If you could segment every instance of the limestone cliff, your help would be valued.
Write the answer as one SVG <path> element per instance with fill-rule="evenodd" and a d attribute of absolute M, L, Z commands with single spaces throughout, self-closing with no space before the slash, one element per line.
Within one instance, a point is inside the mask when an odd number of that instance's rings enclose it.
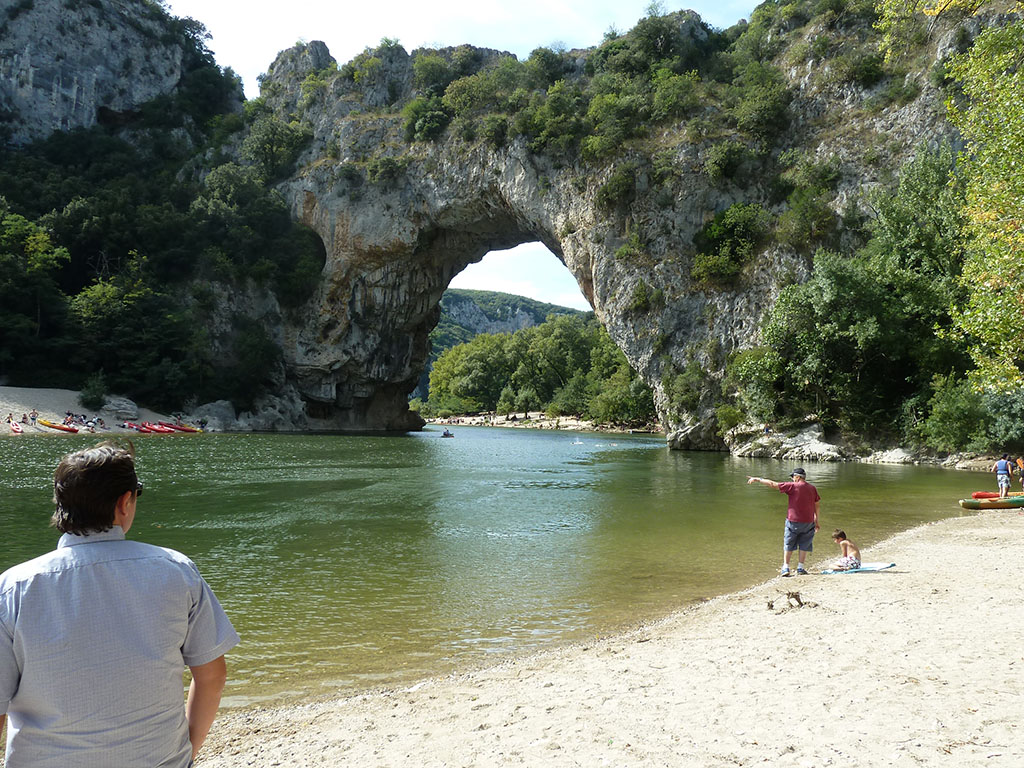
<path fill-rule="evenodd" d="M 304 44 L 279 54 L 262 83 L 263 104 L 253 111 L 311 138 L 290 172 L 278 146 L 265 146 L 274 163 L 262 169 L 286 198 L 296 219 L 316 230 L 327 256 L 319 285 L 304 306 L 283 308 L 270 289 L 254 284 L 216 287 L 221 316 L 211 323 L 211 336 L 226 339 L 237 316 L 256 320 L 283 352 L 274 376 L 275 394 L 239 422 L 253 428 L 414 429 L 422 423 L 406 404 L 425 364 L 442 294 L 454 275 L 492 250 L 540 240 L 565 263 L 611 336 L 650 385 L 672 445 L 682 448 L 723 449 L 713 411 L 727 355 L 757 342 L 761 319 L 785 284 L 807 278 L 818 234 L 815 229 L 762 239 L 729 282 L 702 280 L 695 266 L 707 225 L 736 203 L 755 204 L 779 220 L 793 211 L 778 183 L 794 157 L 828 172 L 814 226 L 829 231 L 829 245 L 841 248 L 856 237 L 854 222 L 866 213 L 865 190 L 893 186 L 896 171 L 919 145 L 958 140 L 945 118 L 943 84 L 932 72 L 979 29 L 978 19 L 943 23 L 926 31 L 910 66 L 886 70 L 877 59 L 868 3 L 796 3 L 770 6 L 771 23 L 722 35 L 685 10 L 642 21 L 647 27 L 591 50 L 541 53 L 524 65 L 505 53 L 468 47 L 409 53 L 389 42 L 339 67 L 322 42 Z M 189 33 L 150 0 L 19 0 L 0 13 L 0 104 L 9 138 L 20 144 L 61 129 L 127 120 L 146 101 L 173 92 L 187 66 L 188 51 L 175 42 Z M 493 71 L 492 89 L 518 65 L 527 77 L 493 114 L 453 121 L 434 105 L 445 86 L 425 76 L 420 61 L 462 77 Z M 685 101 L 690 67 L 707 83 L 696 103 L 636 106 L 623 80 L 675 82 L 680 90 L 666 94 Z M 589 153 L 581 149 L 583 134 L 629 107 L 636 121 Z M 780 77 L 786 101 L 738 100 L 734 83 Z M 255 163 L 252 141 L 272 142 L 273 131 L 258 136 L 256 120 L 248 134 L 205 156 L 213 164 L 234 150 L 238 162 Z M 667 381 L 684 370 L 699 370 L 700 384 L 681 406 Z M 637 73 L 637 56 L 672 49 L 675 69 Z M 744 43 L 750 71 L 700 57 L 723 54 L 731 43 Z M 530 108 L 548 122 L 544 126 L 519 124 Z M 618 67 L 594 88 L 610 59 Z M 756 126 L 775 120 L 771 135 Z"/>
<path fill-rule="evenodd" d="M 185 52 L 174 35 L 168 35 L 169 16 L 149 0 L 80 0 L 12 0 L 0 14 L 0 129 L 6 128 L 9 140 L 17 145 L 48 136 L 52 131 L 94 126 L 97 122 L 113 124 L 145 103 L 171 92 L 182 77 Z"/>
<path fill-rule="evenodd" d="M 328 253 L 322 284 L 300 320 L 284 328 L 288 375 L 319 426 L 412 426 L 401 415 L 427 353 L 427 336 L 436 322 L 438 301 L 453 276 L 489 251 L 541 240 L 569 269 L 612 337 L 655 390 L 659 410 L 676 448 L 721 449 L 710 407 L 727 353 L 756 341 L 761 317 L 786 282 L 805 278 L 810 268 L 810 251 L 778 242 L 767 242 L 734 285 L 715 288 L 693 279 L 694 237 L 713 216 L 736 202 L 758 200 L 775 213 L 785 208 L 772 194 L 770 178 L 716 179 L 706 169 L 716 140 L 683 125 L 661 125 L 648 140 L 627 142 L 611 160 L 589 162 L 580 155 L 534 151 L 522 135 L 498 146 L 450 128 L 435 141 L 409 143 L 399 109 L 415 96 L 413 57 L 394 44 L 369 52 L 340 72 L 323 43 L 314 42 L 281 53 L 263 84 L 263 97 L 282 119 L 300 120 L 312 127 L 313 140 L 294 175 L 280 185 L 299 219 L 319 232 Z M 806 24 L 797 37 L 802 50 L 781 50 L 774 56 L 792 96 L 787 134 L 766 150 L 773 159 L 792 148 L 835 169 L 837 176 L 827 202 L 842 239 L 841 217 L 858 206 L 862 191 L 894 181 L 892 172 L 922 144 L 956 138 L 946 120 L 940 91 L 927 77 L 928 68 L 948 54 L 959 31 L 946 29 L 933 35 L 920 70 L 904 73 L 910 96 L 876 108 L 866 106 L 893 82 L 864 85 L 827 77 L 830 63 L 814 53 L 814 40 L 838 33 L 825 22 Z M 704 370 L 705 385 L 697 406 L 683 413 L 668 408 L 663 374 L 692 364 Z M 708 30 L 693 13 L 673 14 L 679 35 L 697 40 Z M 609 204 L 606 190 L 618 175 L 628 174 L 629 199 Z M 589 51 L 571 52 L 566 80 L 584 77 Z M 477 59 L 494 59 L 496 51 L 480 51 Z M 430 52 L 452 60 L 453 50 Z M 856 39 L 864 30 L 845 30 Z"/>

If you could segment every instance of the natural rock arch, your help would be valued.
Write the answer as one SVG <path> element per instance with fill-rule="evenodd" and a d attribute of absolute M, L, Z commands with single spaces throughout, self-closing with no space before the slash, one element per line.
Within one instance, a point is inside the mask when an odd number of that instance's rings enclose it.
<path fill-rule="evenodd" d="M 309 171 L 286 185 L 299 219 L 321 235 L 327 256 L 322 283 L 310 305 L 316 308 L 286 347 L 288 369 L 314 423 L 337 428 L 406 429 L 421 425 L 405 404 L 430 351 L 428 336 L 438 320 L 440 298 L 454 276 L 489 252 L 540 240 L 571 271 L 585 296 L 597 310 L 592 262 L 564 236 L 580 213 L 551 188 L 546 189 L 525 151 L 512 148 L 498 173 L 486 157 L 463 157 L 464 164 L 440 163 L 432 174 L 418 173 L 419 160 L 411 160 L 401 178 L 384 183 L 336 180 L 329 169 Z M 348 196 L 354 183 L 359 191 L 359 206 L 353 206 Z"/>
<path fill-rule="evenodd" d="M 279 185 L 297 218 L 319 233 L 327 252 L 322 283 L 303 310 L 286 318 L 279 330 L 288 385 L 303 403 L 310 427 L 407 430 L 421 423 L 406 405 L 428 354 L 428 335 L 438 319 L 438 301 L 453 276 L 489 251 L 531 241 L 542 241 L 569 269 L 612 339 L 653 389 L 660 416 L 675 448 L 723 448 L 713 410 L 727 355 L 757 340 L 761 318 L 785 283 L 806 278 L 812 265 L 808 253 L 772 242 L 750 258 L 740 279 L 727 287 L 702 285 L 693 278 L 694 236 L 716 214 L 739 202 L 769 202 L 771 179 L 748 178 L 739 183 L 718 182 L 704 168 L 716 138 L 690 139 L 682 123 L 657 129 L 663 132 L 636 146 L 624 145 L 603 162 L 587 162 L 576 153 L 532 151 L 522 135 L 497 148 L 452 126 L 434 142 L 408 142 L 399 108 L 415 96 L 412 58 L 397 44 L 385 44 L 339 70 L 323 43 L 315 42 L 282 52 L 261 85 L 266 105 L 281 120 L 303 119 L 313 137 L 293 177 Z M 877 169 L 867 156 L 862 136 L 886 137 L 893 163 L 912 155 L 922 136 L 942 137 L 951 130 L 933 105 L 940 96 L 928 90 L 917 101 L 877 118 L 861 110 L 837 138 L 828 114 L 844 116 L 846 93 L 806 89 L 808 81 L 795 68 L 790 73 L 792 129 L 770 152 L 788 147 L 831 159 L 843 166 L 842 179 L 829 203 L 834 218 L 867 186 L 881 183 Z M 668 404 L 664 376 L 695 368 L 705 380 L 682 411 Z M 581 77 L 588 52 L 569 52 L 571 77 Z M 693 17 L 683 13 L 677 16 L 681 34 L 700 34 Z M 508 54 L 473 49 L 479 64 Z"/>

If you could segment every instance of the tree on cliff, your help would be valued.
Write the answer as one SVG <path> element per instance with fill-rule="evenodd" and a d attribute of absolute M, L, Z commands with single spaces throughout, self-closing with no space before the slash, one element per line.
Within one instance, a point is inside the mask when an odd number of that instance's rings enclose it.
<path fill-rule="evenodd" d="M 959 163 L 968 187 L 964 209 L 967 221 L 968 248 L 962 281 L 968 297 L 965 305 L 954 312 L 959 330 L 969 342 L 979 384 L 1007 391 L 1024 386 L 1024 294 L 1020 292 L 1021 266 L 1024 261 L 1024 176 L 1019 168 L 1024 148 L 1024 19 L 1004 26 L 984 29 L 969 50 L 951 60 L 947 72 L 962 85 L 963 100 L 950 100 L 950 118 L 963 134 L 967 147 Z M 995 4 L 981 0 L 881 0 L 878 4 L 886 54 L 897 57 L 904 47 L 910 28 L 924 16 L 968 14 Z M 1017 13 L 1024 13 L 1024 3 L 1017 3 Z"/>
<path fill-rule="evenodd" d="M 1024 294 L 1021 290 L 1021 271 L 1024 260 L 1024 174 L 1021 170 L 1024 146 L 1024 20 L 1003 28 L 985 30 L 969 51 L 955 60 L 949 71 L 962 83 L 967 102 L 963 107 L 952 106 L 951 118 L 964 135 L 967 146 L 962 165 L 967 181 L 966 210 L 970 245 L 962 279 L 970 297 L 959 319 L 960 329 L 972 341 L 971 351 L 981 383 L 1004 390 L 1024 387 Z"/>

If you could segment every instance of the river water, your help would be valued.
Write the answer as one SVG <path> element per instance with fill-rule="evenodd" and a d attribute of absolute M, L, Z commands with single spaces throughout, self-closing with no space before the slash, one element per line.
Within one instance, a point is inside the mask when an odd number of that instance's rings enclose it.
<path fill-rule="evenodd" d="M 669 452 L 661 438 L 461 427 L 453 439 L 441 439 L 439 428 L 404 436 L 174 435 L 136 438 L 138 470 L 147 487 L 129 537 L 180 550 L 194 559 L 224 605 L 244 642 L 230 653 L 226 707 L 346 692 L 405 682 L 563 643 L 591 639 L 653 619 L 702 599 L 759 583 L 772 576 L 779 566 L 785 497 L 768 488 L 744 484 L 748 473 L 783 480 L 794 465 L 711 453 Z M 828 533 L 840 526 L 862 547 L 926 521 L 962 514 L 955 500 L 993 483 L 990 477 L 928 467 L 807 463 L 808 478 L 822 495 L 822 529 L 811 564 L 837 555 Z M 95 440 L 58 435 L 1 439 L 0 570 L 53 548 L 58 534 L 49 527 L 53 470 L 60 456 Z"/>

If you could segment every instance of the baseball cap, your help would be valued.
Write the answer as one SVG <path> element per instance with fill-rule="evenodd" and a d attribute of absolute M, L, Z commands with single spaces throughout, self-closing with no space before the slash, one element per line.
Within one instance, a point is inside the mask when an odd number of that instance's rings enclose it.
<path fill-rule="evenodd" d="M 804 469 L 797 467 L 790 473 L 790 477 L 796 476 L 798 475 L 802 477 L 806 478 L 806 473 Z"/>

